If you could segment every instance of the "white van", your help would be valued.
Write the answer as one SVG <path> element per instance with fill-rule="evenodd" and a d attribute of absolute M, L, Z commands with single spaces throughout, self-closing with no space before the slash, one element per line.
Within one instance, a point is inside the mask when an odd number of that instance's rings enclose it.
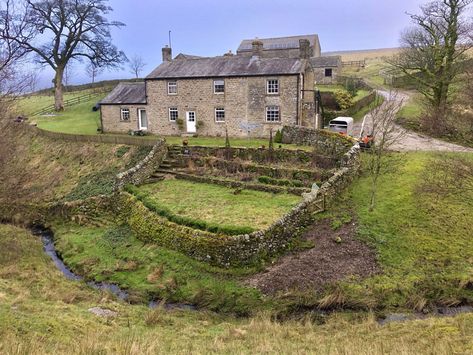
<path fill-rule="evenodd" d="M 350 117 L 338 117 L 338 118 L 331 120 L 329 124 L 329 130 L 331 131 L 340 133 L 345 134 L 349 136 L 353 136 L 353 127 L 354 119 Z"/>

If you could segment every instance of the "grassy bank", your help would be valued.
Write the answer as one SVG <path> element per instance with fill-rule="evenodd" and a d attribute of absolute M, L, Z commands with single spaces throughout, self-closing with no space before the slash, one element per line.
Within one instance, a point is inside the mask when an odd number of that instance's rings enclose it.
<path fill-rule="evenodd" d="M 380 177 L 378 192 L 378 201 L 375 211 L 369 212 L 369 180 L 364 176 L 355 183 L 338 207 L 341 216 L 347 213 L 344 206 L 348 206 L 355 212 L 359 226 L 358 234 L 361 239 L 376 249 L 383 274 L 366 280 L 358 284 L 344 283 L 340 295 L 346 304 L 361 305 L 367 308 L 385 309 L 403 307 L 420 311 L 430 309 L 434 306 L 451 306 L 473 303 L 473 248 L 471 248 L 471 226 L 473 222 L 473 191 L 468 187 L 473 177 L 465 178 L 466 188 L 457 187 L 453 189 L 454 193 L 436 193 L 436 189 L 447 181 L 445 177 L 456 172 L 442 172 L 436 164 L 446 159 L 450 161 L 456 157 L 473 163 L 473 157 L 469 155 L 452 155 L 443 159 L 441 155 L 423 153 L 411 153 L 404 156 L 393 156 L 391 165 L 399 164 L 395 170 Z M 442 184 L 440 178 L 444 179 Z"/>
<path fill-rule="evenodd" d="M 244 287 L 238 284 L 239 277 L 254 270 L 231 270 L 215 268 L 203 263 L 198 262 L 177 252 L 167 250 L 151 244 L 145 245 L 134 237 L 133 233 L 128 228 L 109 225 L 101 227 L 88 227 L 65 223 L 55 223 L 54 228 L 58 249 L 66 263 L 76 272 L 96 281 L 109 281 L 131 291 L 130 302 L 145 303 L 155 299 L 164 299 L 172 302 L 187 303 L 218 312 L 245 315 L 252 314 L 262 307 L 260 292 Z"/>
<path fill-rule="evenodd" d="M 59 354 L 82 353 L 122 354 L 229 353 L 253 354 L 258 353 L 371 354 L 468 353 L 473 351 L 473 315 L 465 315 L 449 318 L 415 321 L 379 326 L 370 315 L 354 317 L 348 314 L 335 314 L 328 316 L 326 325 L 317 325 L 310 322 L 297 322 L 275 323 L 267 316 L 263 315 L 248 319 L 237 319 L 204 312 L 150 310 L 144 307 L 127 305 L 116 301 L 109 295 L 91 290 L 84 283 L 67 281 L 55 269 L 50 260 L 43 254 L 39 240 L 19 228 L 2 225 L 0 231 L 0 352 L 6 354 L 37 354 L 52 353 Z M 92 307 L 99 307 L 117 312 L 116 317 L 106 319 L 93 315 L 87 310 Z"/>

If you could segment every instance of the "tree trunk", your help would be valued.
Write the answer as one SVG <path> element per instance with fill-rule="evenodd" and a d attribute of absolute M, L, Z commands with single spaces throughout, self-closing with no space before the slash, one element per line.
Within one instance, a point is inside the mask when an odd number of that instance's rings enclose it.
<path fill-rule="evenodd" d="M 59 112 L 64 110 L 63 88 L 63 84 L 64 68 L 60 67 L 59 66 L 56 70 L 56 74 L 54 79 L 55 93 L 55 111 Z"/>

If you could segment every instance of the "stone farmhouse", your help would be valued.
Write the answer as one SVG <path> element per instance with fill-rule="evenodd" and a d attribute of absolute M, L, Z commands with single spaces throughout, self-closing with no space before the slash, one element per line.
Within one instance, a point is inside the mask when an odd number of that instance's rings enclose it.
<path fill-rule="evenodd" d="M 101 115 L 102 131 L 109 133 L 123 133 L 140 130 L 159 135 L 185 135 L 224 136 L 226 130 L 231 137 L 267 137 L 271 129 L 275 131 L 285 125 L 296 125 L 310 127 L 316 127 L 320 125 L 314 85 L 317 77 L 323 78 L 325 82 L 330 82 L 325 75 L 335 76 L 339 68 L 332 66 L 336 61 L 320 56 L 320 43 L 317 35 L 254 40 L 243 40 L 235 55 L 230 52 L 220 57 L 200 57 L 181 53 L 172 60 L 172 50 L 168 47 L 163 48 L 163 62 L 145 78 L 144 82 L 132 83 L 120 83 L 101 103 Z M 327 68 L 320 65 L 327 62 Z"/>

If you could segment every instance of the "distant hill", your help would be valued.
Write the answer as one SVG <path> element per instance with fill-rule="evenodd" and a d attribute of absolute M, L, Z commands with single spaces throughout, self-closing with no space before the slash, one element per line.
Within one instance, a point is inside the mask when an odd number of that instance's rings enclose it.
<path fill-rule="evenodd" d="M 339 51 L 323 52 L 322 54 L 327 56 L 334 55 L 338 55 L 342 56 L 342 61 L 355 61 L 367 59 L 379 59 L 385 57 L 389 57 L 398 53 L 400 49 L 398 48 L 382 48 L 380 49 L 353 50 L 343 51 Z"/>

